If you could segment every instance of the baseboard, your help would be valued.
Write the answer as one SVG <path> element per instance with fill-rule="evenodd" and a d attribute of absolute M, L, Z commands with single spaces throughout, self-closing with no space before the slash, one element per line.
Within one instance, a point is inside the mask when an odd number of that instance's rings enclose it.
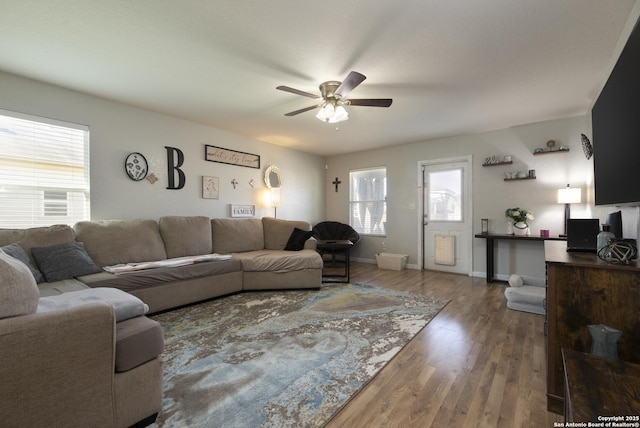
<path fill-rule="evenodd" d="M 354 258 L 352 256 L 351 261 L 364 263 L 371 264 L 377 264 L 377 261 L 374 259 Z M 420 270 L 421 268 L 419 265 L 415 264 L 407 264 L 406 267 L 407 269 Z"/>

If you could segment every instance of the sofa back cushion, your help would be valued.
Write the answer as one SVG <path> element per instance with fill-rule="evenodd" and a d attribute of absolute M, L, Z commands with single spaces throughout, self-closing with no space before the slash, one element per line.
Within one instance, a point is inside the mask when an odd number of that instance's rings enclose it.
<path fill-rule="evenodd" d="M 39 299 L 39 291 L 35 280 L 32 274 L 26 265 L 22 262 L 6 254 L 0 250 L 0 284 L 0 294 L 2 297 L 0 300 L 0 318 L 30 314 L 36 311 Z"/>
<path fill-rule="evenodd" d="M 296 221 L 282 220 L 269 217 L 265 217 L 262 219 L 264 231 L 264 248 L 271 250 L 284 250 L 295 228 L 305 231 L 310 231 L 311 227 L 309 223 L 302 221 Z"/>
<path fill-rule="evenodd" d="M 260 250 L 264 249 L 264 239 L 263 224 L 260 219 L 226 219 L 219 218 L 211 220 L 213 253 L 226 254 L 237 252 L 242 252 Z"/>
<path fill-rule="evenodd" d="M 159 219 L 159 228 L 164 244 L 166 252 L 168 258 L 172 258 L 197 255 L 208 254 L 212 253 L 212 239 L 211 222 L 209 218 L 204 216 L 185 217 L 179 216 L 166 216 Z"/>
<path fill-rule="evenodd" d="M 110 266 L 115 264 L 163 260 L 167 258 L 163 241 L 156 221 L 152 220 L 102 220 L 98 221 L 82 221 L 75 224 L 76 240 L 82 242 L 88 254 L 98 266 Z"/>
<path fill-rule="evenodd" d="M 67 225 L 55 225 L 47 227 L 41 227 L 22 229 L 0 229 L 0 247 L 15 243 L 19 244 L 27 255 L 35 267 L 35 261 L 31 252 L 31 248 L 74 242 L 75 236 L 73 228 Z"/>

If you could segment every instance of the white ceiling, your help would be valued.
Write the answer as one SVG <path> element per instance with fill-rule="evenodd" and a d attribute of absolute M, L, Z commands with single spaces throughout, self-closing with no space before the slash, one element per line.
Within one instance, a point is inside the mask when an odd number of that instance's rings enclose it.
<path fill-rule="evenodd" d="M 314 2 L 299 0 L 2 0 L 0 12 L 0 70 L 202 123 L 259 140 L 321 155 L 330 155 L 494 129 L 587 113 L 615 61 L 614 54 L 638 8 L 635 0 L 327 0 Z M 348 106 L 350 119 L 337 126 L 319 122 L 312 111 L 288 118 L 284 114 L 316 103 L 311 99 L 276 90 L 279 84 L 318 94 L 318 85 L 325 80 L 342 80 L 352 69 L 367 75 L 367 80 L 349 95 L 353 98 L 394 98 L 390 108 Z"/>

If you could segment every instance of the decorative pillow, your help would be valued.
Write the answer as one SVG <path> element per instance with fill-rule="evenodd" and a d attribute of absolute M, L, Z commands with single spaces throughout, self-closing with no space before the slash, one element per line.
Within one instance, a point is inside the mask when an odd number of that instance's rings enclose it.
<path fill-rule="evenodd" d="M 43 274 L 34 266 L 32 264 L 27 254 L 21 246 L 17 242 L 0 248 L 6 253 L 6 254 L 24 263 L 28 267 L 35 279 L 37 284 L 43 283 L 45 280 Z"/>
<path fill-rule="evenodd" d="M 36 247 L 32 248 L 32 253 L 37 263 L 47 282 L 53 282 L 89 274 L 101 272 L 101 268 L 97 266 L 85 250 L 83 243 L 79 242 L 72 242 L 43 247 Z"/>
<path fill-rule="evenodd" d="M 25 264 L 13 257 L 7 255 L 4 251 L 0 250 L 0 286 L 0 318 L 31 314 L 36 312 L 39 298 L 39 293 L 37 285 L 33 276 Z"/>
<path fill-rule="evenodd" d="M 284 250 L 291 251 L 299 251 L 303 249 L 306 241 L 313 235 L 314 231 L 305 231 L 296 227 L 291 234 L 285 247 Z"/>
<path fill-rule="evenodd" d="M 519 275 L 515 274 L 511 274 L 509 278 L 508 282 L 511 287 L 519 287 L 523 285 L 523 280 Z"/>

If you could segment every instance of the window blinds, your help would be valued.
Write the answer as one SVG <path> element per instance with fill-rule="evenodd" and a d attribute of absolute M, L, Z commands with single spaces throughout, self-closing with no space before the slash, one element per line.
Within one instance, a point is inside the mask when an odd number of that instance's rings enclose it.
<path fill-rule="evenodd" d="M 0 228 L 21 228 L 62 224 L 73 224 L 78 221 L 90 219 L 89 146 L 89 129 L 85 126 L 73 124 L 0 110 Z"/>
<path fill-rule="evenodd" d="M 386 168 L 376 168 L 350 172 L 350 215 L 349 220 L 352 227 L 361 234 L 370 235 L 386 235 L 387 208 L 386 203 Z"/>

